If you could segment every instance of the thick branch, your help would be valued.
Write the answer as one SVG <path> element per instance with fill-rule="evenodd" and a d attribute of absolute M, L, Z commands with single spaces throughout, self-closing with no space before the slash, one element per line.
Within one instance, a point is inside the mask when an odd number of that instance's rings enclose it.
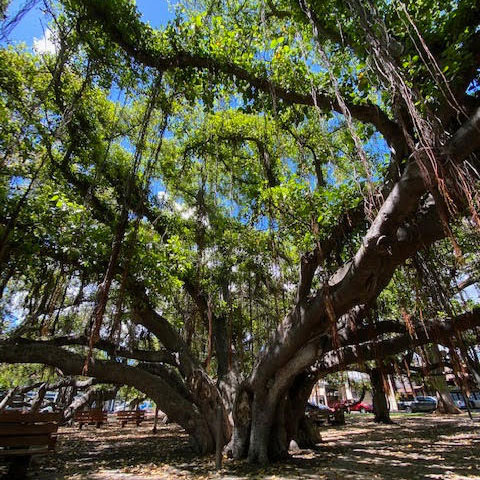
<path fill-rule="evenodd" d="M 329 233 L 325 238 L 318 240 L 317 245 L 313 251 L 301 256 L 300 275 L 297 294 L 297 301 L 303 300 L 310 294 L 312 282 L 317 268 L 321 262 L 331 256 L 335 249 L 341 245 L 344 238 L 355 230 L 365 219 L 364 206 L 361 204 L 350 209 L 341 215 L 336 225 L 332 227 Z"/>
<path fill-rule="evenodd" d="M 193 433 L 197 425 L 203 422 L 195 406 L 178 393 L 163 379 L 140 368 L 105 360 L 96 359 L 89 366 L 88 374 L 103 382 L 118 385 L 129 385 L 143 392 L 153 399 L 168 416 L 182 425 L 189 433 Z M 27 344 L 23 343 L 19 345 L 3 341 L 0 345 L 0 362 L 11 363 L 38 363 L 58 367 L 65 373 L 73 375 L 82 375 L 85 362 L 85 357 L 51 345 L 42 345 L 37 343 Z"/>
<path fill-rule="evenodd" d="M 468 330 L 480 325 L 480 308 L 476 308 L 471 311 L 460 315 L 454 318 L 446 320 L 427 322 L 424 329 L 417 329 L 415 337 L 411 337 L 408 333 L 380 341 L 373 341 L 358 345 L 350 345 L 334 351 L 329 352 L 314 366 L 317 372 L 322 375 L 342 370 L 353 364 L 370 360 L 377 360 L 391 356 L 424 344 L 433 343 L 448 345 L 452 336 L 455 332 Z"/>
<path fill-rule="evenodd" d="M 165 348 L 172 354 L 176 356 L 176 364 L 184 377 L 190 377 L 194 371 L 200 367 L 198 360 L 193 355 L 188 346 L 168 320 L 157 312 L 151 304 L 144 288 L 140 283 L 131 278 L 128 285 L 133 297 L 134 307 L 134 312 L 133 319 L 138 325 L 142 325 L 155 335 L 162 343 Z"/>
<path fill-rule="evenodd" d="M 165 350 L 155 351 L 151 351 L 136 349 L 130 350 L 103 339 L 99 339 L 96 343 L 94 348 L 105 351 L 113 357 L 120 357 L 137 360 L 145 362 L 156 362 L 167 363 L 175 365 L 175 360 L 171 354 Z M 65 346 L 73 346 L 71 345 L 85 346 L 89 346 L 89 337 L 82 335 L 78 336 L 68 336 L 56 337 L 45 340 L 33 340 L 22 338 L 17 338 L 16 342 L 20 344 L 25 344 L 29 345 L 34 344 L 42 345 Z"/>
<path fill-rule="evenodd" d="M 445 236 L 444 230 L 436 213 L 435 205 L 432 198 L 427 198 L 422 209 L 417 211 L 420 201 L 426 190 L 420 171 L 416 163 L 410 163 L 388 196 L 353 259 L 336 272 L 329 281 L 313 298 L 298 302 L 274 333 L 270 343 L 264 351 L 255 368 L 252 377 L 252 386 L 263 384 L 281 368 L 294 358 L 295 354 L 307 341 L 316 341 L 323 336 L 327 335 L 332 323 L 357 305 L 368 304 L 375 299 L 391 279 L 395 269 L 418 250 Z M 478 112 L 454 135 L 454 141 L 460 136 L 470 147 L 460 144 L 458 151 L 450 144 L 447 148 L 451 160 L 459 161 L 474 150 L 480 140 L 474 127 L 480 120 L 480 113 Z"/>

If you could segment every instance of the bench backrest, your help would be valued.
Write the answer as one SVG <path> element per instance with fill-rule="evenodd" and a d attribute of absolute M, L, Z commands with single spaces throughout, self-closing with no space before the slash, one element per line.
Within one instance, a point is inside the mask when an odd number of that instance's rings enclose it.
<path fill-rule="evenodd" d="M 141 410 L 134 410 L 132 411 L 120 411 L 116 412 L 117 417 L 120 419 L 124 420 L 129 419 L 133 419 L 138 420 L 136 419 L 141 419 L 143 420 L 145 416 L 145 412 Z"/>
<path fill-rule="evenodd" d="M 61 413 L 24 413 L 15 411 L 11 412 L 0 413 L 0 447 L 45 447 L 49 450 L 53 450 L 56 440 L 56 434 L 58 429 L 59 423 L 62 419 Z"/>
<path fill-rule="evenodd" d="M 75 421 L 88 422 L 92 421 L 93 422 L 107 422 L 107 413 L 100 410 L 91 410 L 87 411 L 76 412 L 74 417 Z"/>

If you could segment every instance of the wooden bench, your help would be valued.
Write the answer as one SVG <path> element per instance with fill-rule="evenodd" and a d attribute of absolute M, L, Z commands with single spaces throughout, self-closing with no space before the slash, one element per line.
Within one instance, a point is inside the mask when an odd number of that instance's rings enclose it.
<path fill-rule="evenodd" d="M 142 410 L 133 410 L 129 411 L 119 411 L 116 413 L 118 421 L 121 423 L 122 429 L 128 422 L 135 422 L 138 427 L 141 423 L 141 422 L 145 420 L 145 412 Z"/>
<path fill-rule="evenodd" d="M 8 412 L 0 413 L 0 456 L 8 457 L 12 457 L 9 467 L 8 478 L 14 479 L 19 478 L 25 478 L 32 455 L 45 454 L 53 453 L 57 438 L 57 432 L 59 423 L 62 419 L 62 415 L 58 413 L 23 413 L 19 411 L 12 411 Z"/>
<path fill-rule="evenodd" d="M 95 424 L 97 428 L 101 427 L 105 423 L 107 422 L 107 413 L 100 410 L 90 410 L 86 411 L 75 412 L 74 421 L 79 422 L 79 427 L 81 430 L 84 424 Z"/>

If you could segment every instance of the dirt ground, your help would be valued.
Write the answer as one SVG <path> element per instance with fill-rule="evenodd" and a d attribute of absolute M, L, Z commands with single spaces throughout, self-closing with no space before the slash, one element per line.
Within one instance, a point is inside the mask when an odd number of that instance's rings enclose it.
<path fill-rule="evenodd" d="M 117 480 L 176 479 L 285 479 L 369 480 L 374 479 L 396 480 L 431 479 L 480 479 L 480 414 L 473 424 L 466 416 L 404 415 L 394 416 L 395 424 L 390 426 L 373 424 L 371 415 L 347 415 L 347 425 L 340 427 L 325 427 L 322 431 L 323 443 L 319 444 L 317 451 L 307 450 L 293 452 L 290 461 L 264 468 L 254 468 L 243 462 L 224 459 L 224 468 L 219 472 L 215 471 L 213 457 L 197 458 L 190 449 L 186 435 L 175 425 L 162 426 L 156 435 L 151 432 L 152 424 L 148 421 L 139 428 L 132 427 L 120 428 L 115 422 L 99 429 L 94 427 L 61 429 L 56 454 L 47 458 L 37 459 L 30 470 L 29 478 L 40 480 L 68 479 Z"/>

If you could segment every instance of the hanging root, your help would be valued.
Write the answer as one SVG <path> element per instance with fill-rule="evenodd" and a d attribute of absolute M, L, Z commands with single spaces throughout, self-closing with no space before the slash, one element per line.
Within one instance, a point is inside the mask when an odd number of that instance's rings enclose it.
<path fill-rule="evenodd" d="M 375 189 L 373 181 L 373 177 L 367 156 L 361 140 L 355 128 L 351 113 L 342 95 L 337 77 L 333 74 L 333 69 L 327 55 L 321 46 L 321 36 L 318 30 L 318 19 L 315 13 L 310 7 L 306 1 L 301 0 L 300 5 L 303 11 L 309 20 L 312 27 L 313 33 L 317 40 L 317 50 L 326 67 L 337 102 L 355 146 L 356 151 L 360 159 L 365 172 L 367 191 L 364 197 L 364 205 L 366 218 L 372 223 L 380 207 L 378 199 L 375 194 Z M 312 87 L 312 97 L 315 107 L 318 108 L 316 98 L 316 92 Z M 364 195 L 363 189 L 360 194 Z"/>
<path fill-rule="evenodd" d="M 458 205 L 466 202 L 476 226 L 480 229 L 480 204 L 474 183 L 479 180 L 477 173 L 473 175 L 463 166 L 451 161 L 442 154 L 448 139 L 445 129 L 436 115 L 429 111 L 421 94 L 408 84 L 403 77 L 402 69 L 390 52 L 388 47 L 392 40 L 387 27 L 370 1 L 348 0 L 349 8 L 357 15 L 366 38 L 366 43 L 370 52 L 370 60 L 374 69 L 392 92 L 392 98 L 398 98 L 405 105 L 410 121 L 403 119 L 403 113 L 398 105 L 394 105 L 394 112 L 402 128 L 408 147 L 412 151 L 412 155 L 419 167 L 426 187 L 432 194 L 436 202 L 439 216 L 446 235 L 451 241 L 457 259 L 461 259 L 462 252 L 448 224 L 448 219 L 458 213 Z M 413 29 L 417 38 L 412 40 L 432 77 L 439 85 L 447 100 L 456 111 L 464 113 L 454 96 L 445 77 L 404 5 L 400 2 L 400 7 L 407 21 Z M 419 104 L 424 105 L 425 110 L 423 114 L 416 108 Z M 405 125 L 412 124 L 414 138 Z"/>
<path fill-rule="evenodd" d="M 409 335 L 412 339 L 416 337 L 415 328 L 411 320 L 411 315 L 407 313 L 403 308 L 401 312 L 402 319 L 403 319 Z"/>

